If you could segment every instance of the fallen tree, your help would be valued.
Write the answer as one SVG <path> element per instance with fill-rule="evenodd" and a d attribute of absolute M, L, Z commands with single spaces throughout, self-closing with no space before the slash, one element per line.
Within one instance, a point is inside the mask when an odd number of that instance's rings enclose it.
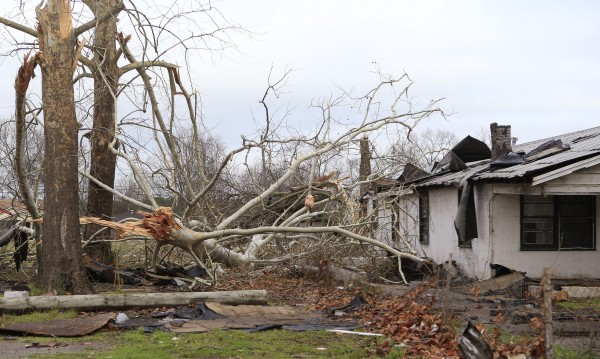
<path fill-rule="evenodd" d="M 338 137 L 331 137 L 329 129 L 334 123 L 329 114 L 324 117 L 320 131 L 310 139 L 303 137 L 275 141 L 264 135 L 258 142 L 245 139 L 243 146 L 225 155 L 213 176 L 199 190 L 186 194 L 175 189 L 169 180 L 166 186 L 176 194 L 172 207 L 158 207 L 154 192 L 157 184 L 153 184 L 134 158 L 114 146 L 110 149 L 126 160 L 147 200 L 142 202 L 98 181 L 88 173 L 80 173 L 121 199 L 153 212 L 142 212 L 144 219 L 119 223 L 92 217 L 83 217 L 80 223 L 98 225 L 116 230 L 121 239 L 150 238 L 156 241 L 152 257 L 152 267 L 160 269 L 160 249 L 166 246 L 178 248 L 188 253 L 196 264 L 206 270 L 207 280 L 195 278 L 198 282 L 213 286 L 216 280 L 217 262 L 229 267 L 253 267 L 284 263 L 335 247 L 344 248 L 370 246 L 398 258 L 398 272 L 406 283 L 402 268 L 402 260 L 424 261 L 413 251 L 403 252 L 377 239 L 369 229 L 375 219 L 365 212 L 353 194 L 358 186 L 378 178 L 378 174 L 373 174 L 363 181 L 352 181 L 352 176 L 338 179 L 339 171 L 316 176 L 333 163 L 319 164 L 321 158 L 352 147 L 359 137 L 385 129 L 390 126 L 402 126 L 410 132 L 418 122 L 434 113 L 440 112 L 433 102 L 421 111 L 398 114 L 397 105 L 408 91 L 408 87 L 393 100 L 388 115 L 380 116 L 380 110 L 373 114 L 371 107 L 382 87 L 395 85 L 404 78 L 384 81 L 357 101 L 366 103 L 363 120 Z M 223 180 L 225 170 L 236 154 L 245 152 L 248 157 L 252 149 L 266 150 L 278 142 L 295 145 L 295 151 L 285 169 L 281 171 L 273 182 L 265 184 L 262 190 L 241 202 L 229 212 L 215 204 L 208 206 L 218 182 Z M 169 176 L 173 180 L 183 177 L 182 182 L 189 182 L 189 175 L 173 167 Z M 353 277 L 330 263 L 324 268 L 328 274 L 340 272 L 340 277 Z M 305 172 L 305 184 L 289 185 L 298 182 L 294 180 L 304 168 Z M 300 252 L 292 250 L 292 243 L 304 243 Z M 177 148 L 163 148 L 161 154 L 166 155 Z M 306 273 L 315 272 L 315 266 L 306 265 Z M 93 236 L 84 240 L 86 244 L 93 240 Z M 331 111 L 332 104 L 322 107 Z M 213 214 L 212 218 L 206 215 L 206 211 Z M 174 216 L 174 209 L 180 214 Z M 254 189 L 260 188 L 255 182 Z"/>
<path fill-rule="evenodd" d="M 187 251 L 192 255 L 198 265 L 206 268 L 204 260 L 208 258 L 234 266 L 243 266 L 257 261 L 252 252 L 243 254 L 218 246 L 214 239 L 231 236 L 254 236 L 249 248 L 252 244 L 256 248 L 267 241 L 260 234 L 317 234 L 330 233 L 340 235 L 378 247 L 396 256 L 400 259 L 405 258 L 421 262 L 423 259 L 414 255 L 402 252 L 382 242 L 352 232 L 336 226 L 320 227 L 282 227 L 276 226 L 245 229 L 241 228 L 217 230 L 210 232 L 197 232 L 181 226 L 173 216 L 171 208 L 160 207 L 153 213 L 144 213 L 145 218 L 139 221 L 120 223 L 108 221 L 92 217 L 84 217 L 79 220 L 83 225 L 92 223 L 115 229 L 121 238 L 134 237 L 154 238 L 158 246 L 167 245 L 172 245 Z M 156 266 L 156 256 L 153 256 L 153 265 Z M 215 277 L 208 272 L 213 281 Z M 398 271 L 402 274 L 401 267 Z"/>
<path fill-rule="evenodd" d="M 157 269 L 162 264 L 161 248 L 174 247 L 189 253 L 191 260 L 206 270 L 208 279 L 203 283 L 211 285 L 216 282 L 217 262 L 229 267 L 265 266 L 284 263 L 321 254 L 325 259 L 343 251 L 350 252 L 370 247 L 398 258 L 398 271 L 405 281 L 401 267 L 402 259 L 422 261 L 415 251 L 401 251 L 379 240 L 371 225 L 378 220 L 366 212 L 358 200 L 358 187 L 369 188 L 372 181 L 387 175 L 384 168 L 358 179 L 352 164 L 352 154 L 358 151 L 358 141 L 369 135 L 376 136 L 403 129 L 408 136 L 422 120 L 434 114 L 444 114 L 437 106 L 438 101 L 431 101 L 418 109 L 411 103 L 408 92 L 412 82 L 406 74 L 398 78 L 382 77 L 375 87 L 356 98 L 345 92 L 339 97 L 320 100 L 311 106 L 319 112 L 318 120 L 292 130 L 283 128 L 287 117 L 275 119 L 267 103 L 271 96 L 278 98 L 289 71 L 279 81 L 270 82 L 260 102 L 265 107 L 264 124 L 253 137 L 242 136 L 241 146 L 227 153 L 216 151 L 212 158 L 194 106 L 196 93 L 186 89 L 177 68 L 164 64 L 153 70 L 165 76 L 165 88 L 152 84 L 147 66 L 142 66 L 129 49 L 130 36 L 118 34 L 117 38 L 123 55 L 130 63 L 126 71 L 136 71 L 144 86 L 143 101 L 148 100 L 152 117 L 139 127 L 151 130 L 153 146 L 139 146 L 115 123 L 115 133 L 119 134 L 106 147 L 124 163 L 140 196 L 105 184 L 87 170 L 82 169 L 79 173 L 104 191 L 145 211 L 142 221 L 118 223 L 85 216 L 81 223 L 99 225 L 117 230 L 121 238 L 150 238 L 156 241 L 152 256 L 152 266 Z M 187 116 L 175 115 L 176 96 L 183 96 Z M 191 125 L 191 136 L 186 137 L 176 132 L 178 122 Z M 85 246 L 99 238 L 101 230 L 84 239 Z M 319 263 L 306 263 L 309 272 L 315 272 L 309 266 L 320 268 Z M 165 102 L 161 103 L 161 90 Z"/>
<path fill-rule="evenodd" d="M 138 307 L 180 306 L 202 302 L 218 302 L 235 305 L 244 304 L 267 304 L 266 290 L 245 290 L 243 291 L 197 292 L 173 293 L 133 293 L 51 296 L 39 296 L 19 298 L 0 298 L 0 311 L 14 311 L 48 309 L 103 310 L 108 309 L 122 309 Z"/>

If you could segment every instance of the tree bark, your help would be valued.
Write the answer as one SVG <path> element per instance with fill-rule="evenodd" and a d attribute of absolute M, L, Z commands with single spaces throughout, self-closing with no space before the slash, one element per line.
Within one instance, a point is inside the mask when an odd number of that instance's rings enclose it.
<path fill-rule="evenodd" d="M 26 207 L 32 218 L 37 219 L 42 217 L 37 207 L 35 197 L 28 182 L 25 162 L 26 140 L 27 136 L 26 115 L 26 94 L 31 80 L 34 76 L 34 70 L 37 65 L 39 54 L 35 54 L 31 59 L 27 55 L 24 60 L 24 64 L 19 68 L 15 82 L 15 119 L 16 127 L 15 136 L 16 134 L 15 143 L 16 148 L 15 155 L 15 163 L 20 195 Z M 34 236 L 36 245 L 40 245 L 41 231 L 41 226 L 38 222 L 33 224 L 35 231 Z M 36 257 L 39 262 L 41 259 L 41 252 L 36 250 Z"/>
<path fill-rule="evenodd" d="M 49 0 L 45 7 L 37 10 L 40 34 L 39 35 L 40 49 L 43 55 L 42 66 L 42 98 L 44 105 L 45 137 L 45 210 L 41 250 L 41 261 L 37 278 L 37 285 L 45 291 L 61 293 L 68 290 L 75 294 L 93 293 L 93 289 L 84 270 L 79 226 L 78 175 L 78 124 L 76 120 L 74 101 L 74 92 L 72 84 L 76 42 L 73 32 L 71 16 L 71 0 Z"/>
<path fill-rule="evenodd" d="M 0 298 L 0 311 L 19 311 L 29 309 L 59 309 L 69 308 L 81 310 L 92 310 L 121 309 L 137 307 L 178 306 L 192 304 L 204 301 L 217 302 L 236 305 L 243 304 L 267 304 L 267 290 L 243 290 L 241 291 L 203 292 L 169 293 L 143 293 L 109 294 L 54 296 L 38 296 L 23 298 Z"/>
<path fill-rule="evenodd" d="M 115 135 L 115 122 L 116 106 L 115 99 L 117 91 L 119 73 L 116 56 L 116 17 L 109 17 L 108 19 L 97 24 L 95 32 L 94 55 L 94 62 L 96 66 L 94 73 L 94 96 L 93 127 L 89 138 L 91 146 L 90 174 L 99 181 L 114 189 L 116 160 L 116 155 L 108 148 Z M 113 217 L 113 194 L 99 186 L 95 181 L 88 181 L 87 215 L 109 220 Z M 113 263 L 114 257 L 110 243 L 101 240 L 111 239 L 111 231 L 105 231 L 95 239 L 99 242 L 90 243 L 84 250 L 87 254 L 103 263 Z M 100 18 L 106 10 L 117 6 L 118 0 L 99 0 L 87 2 L 96 18 Z M 89 238 L 103 227 L 91 224 L 85 227 L 84 238 Z"/>

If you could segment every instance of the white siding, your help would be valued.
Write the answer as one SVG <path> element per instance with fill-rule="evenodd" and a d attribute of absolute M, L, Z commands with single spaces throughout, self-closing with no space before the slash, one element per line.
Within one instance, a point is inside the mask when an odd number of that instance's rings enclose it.
<path fill-rule="evenodd" d="M 539 186 L 542 188 L 543 193 L 550 194 L 571 194 L 575 193 L 590 194 L 600 194 L 600 165 L 595 166 L 577 171 L 571 174 L 545 183 Z"/>

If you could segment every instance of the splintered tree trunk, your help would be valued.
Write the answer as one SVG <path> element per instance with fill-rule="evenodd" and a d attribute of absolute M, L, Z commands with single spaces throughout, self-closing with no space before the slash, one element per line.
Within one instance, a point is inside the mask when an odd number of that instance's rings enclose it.
<path fill-rule="evenodd" d="M 100 22 L 96 27 L 94 48 L 94 62 L 99 65 L 94 74 L 94 119 L 90 139 L 91 147 L 90 174 L 98 180 L 112 188 L 115 180 L 116 155 L 110 151 L 109 146 L 115 135 L 115 113 L 116 109 L 114 97 L 117 91 L 118 73 L 117 61 L 115 57 L 116 51 L 116 18 L 111 16 L 108 20 Z M 109 220 L 113 215 L 113 195 L 90 180 L 88 188 L 87 215 Z M 98 241 L 83 248 L 86 253 L 104 263 L 112 263 L 115 258 L 109 242 L 101 242 L 101 240 L 110 239 L 111 231 L 105 231 L 99 236 L 95 237 Z M 117 0 L 99 0 L 90 5 L 97 19 L 104 11 L 117 5 Z M 85 227 L 84 238 L 88 238 L 103 227 L 91 224 Z"/>
<path fill-rule="evenodd" d="M 45 135 L 45 160 L 44 164 L 45 176 L 45 210 L 41 248 L 42 252 L 37 281 L 37 285 L 44 290 L 62 292 L 69 290 L 74 294 L 85 294 L 94 292 L 83 268 L 79 228 L 77 167 L 78 163 L 78 124 L 76 120 L 72 80 L 76 44 L 71 21 L 71 0 L 49 0 L 46 6 L 38 11 L 40 49 L 43 53 L 42 72 L 42 96 L 44 107 Z"/>

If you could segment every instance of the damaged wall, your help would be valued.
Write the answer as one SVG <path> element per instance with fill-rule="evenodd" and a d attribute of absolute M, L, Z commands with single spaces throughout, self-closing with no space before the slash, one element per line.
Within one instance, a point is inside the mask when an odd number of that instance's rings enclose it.
<path fill-rule="evenodd" d="M 540 195 L 545 194 L 600 194 L 594 190 L 600 183 L 600 164 L 536 186 L 517 184 L 477 184 L 475 188 L 475 197 L 477 214 L 478 238 L 472 239 L 470 248 L 458 247 L 458 240 L 453 223 L 458 207 L 458 189 L 453 186 L 429 188 L 430 222 L 429 244 L 420 244 L 418 240 L 419 229 L 418 218 L 418 196 L 411 193 L 400 198 L 398 228 L 401 234 L 415 244 L 420 255 L 424 255 L 439 263 L 447 261 L 450 253 L 462 273 L 467 276 L 478 279 L 486 279 L 493 275 L 490 264 L 498 264 L 522 272 L 533 278 L 541 277 L 543 268 L 550 266 L 557 275 L 568 277 L 577 277 L 600 278 L 600 251 L 521 251 L 520 194 Z M 391 237 L 391 211 L 384 209 L 379 214 L 380 231 L 378 239 L 389 241 Z M 600 198 L 596 197 L 596 242 L 598 247 L 600 216 Z M 380 202 L 384 197 L 380 194 Z M 395 248 L 399 244 L 392 244 Z"/>
<path fill-rule="evenodd" d="M 460 248 L 456 245 L 458 240 L 452 224 L 458 203 L 456 190 L 453 186 L 430 191 L 431 220 L 430 244 L 422 246 L 427 255 L 439 263 L 446 261 L 450 252 L 463 274 L 473 278 L 484 279 L 493 276 L 490 264 L 499 264 L 514 270 L 524 272 L 531 278 L 541 278 L 544 267 L 550 266 L 557 275 L 576 278 L 600 278 L 600 251 L 521 251 L 520 246 L 521 231 L 520 208 L 520 192 L 528 192 L 531 187 L 525 188 L 519 185 L 510 185 L 478 184 L 475 191 L 478 216 L 479 237 L 471 241 L 471 248 Z M 547 182 L 545 189 L 555 188 L 558 182 L 569 183 L 578 182 L 582 178 L 590 179 L 592 177 L 572 174 L 556 182 Z M 596 198 L 596 223 L 600 224 L 600 198 Z M 596 225 L 596 244 L 600 234 Z M 586 173 L 594 173 L 595 169 L 588 169 Z M 503 193 L 497 193 L 496 187 L 500 187 Z M 600 175 L 595 180 L 600 184 Z M 578 194 L 590 194 L 585 192 Z"/>
<path fill-rule="evenodd" d="M 456 263 L 462 273 L 472 278 L 489 278 L 491 271 L 486 260 L 489 256 L 488 223 L 488 209 L 485 199 L 490 195 L 486 193 L 481 193 L 480 188 L 476 188 L 475 194 L 476 208 L 477 212 L 483 214 L 478 217 L 479 238 L 472 239 L 470 248 L 458 247 L 458 238 L 453 224 L 458 206 L 458 189 L 454 187 L 432 188 L 429 193 L 430 209 L 430 244 L 422 246 L 425 253 L 437 263 L 442 263 L 448 260 L 449 254 L 452 253 L 452 258 Z"/>

